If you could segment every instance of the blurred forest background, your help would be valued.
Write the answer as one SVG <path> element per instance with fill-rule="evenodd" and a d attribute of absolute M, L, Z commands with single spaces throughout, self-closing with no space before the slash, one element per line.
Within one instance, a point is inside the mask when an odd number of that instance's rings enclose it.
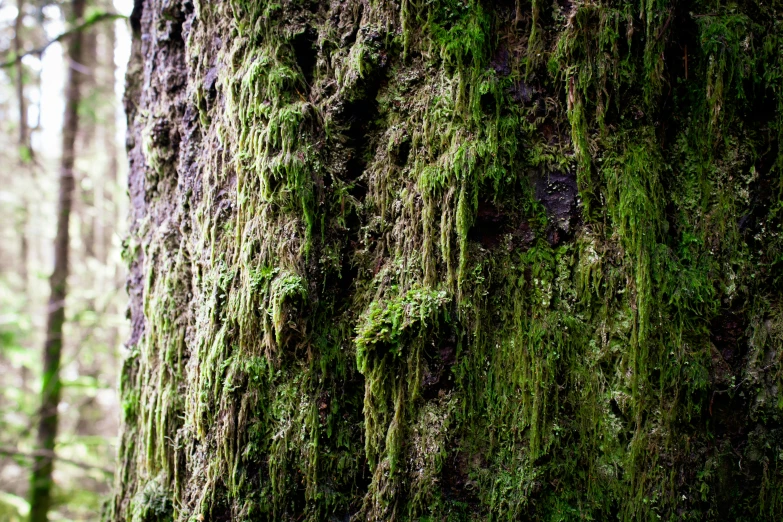
<path fill-rule="evenodd" d="M 126 193 L 125 124 L 121 101 L 125 69 L 130 47 L 130 32 L 126 18 L 105 17 L 83 29 L 81 64 L 67 59 L 68 38 L 47 45 L 72 27 L 68 22 L 73 3 L 41 0 L 0 0 L 0 165 L 0 413 L 0 521 L 24 520 L 28 516 L 30 479 L 40 447 L 36 442 L 43 376 L 42 365 L 56 230 L 68 66 L 81 73 L 81 86 L 75 147 L 74 184 L 70 222 L 70 264 L 60 367 L 61 397 L 58 408 L 59 427 L 55 442 L 51 520 L 98 520 L 103 500 L 111 488 L 120 413 L 117 394 L 117 376 L 126 334 L 125 266 L 121 258 L 127 211 Z M 94 0 L 86 3 L 83 20 L 97 20 L 101 12 L 128 15 L 133 7 L 130 1 Z"/>

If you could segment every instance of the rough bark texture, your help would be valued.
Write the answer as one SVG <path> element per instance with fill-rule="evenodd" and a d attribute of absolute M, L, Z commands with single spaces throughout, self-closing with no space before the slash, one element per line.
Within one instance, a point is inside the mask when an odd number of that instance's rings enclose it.
<path fill-rule="evenodd" d="M 778 2 L 481 2 L 474 0 L 215 1 L 143 0 L 134 12 L 135 39 L 127 95 L 132 233 L 127 244 L 132 335 L 122 380 L 124 422 L 112 520 L 605 520 L 771 520 L 783 517 L 783 432 L 780 389 L 783 339 L 781 196 L 783 117 L 783 12 Z"/>
<path fill-rule="evenodd" d="M 78 130 L 81 74 L 75 67 L 68 67 L 65 97 L 65 110 L 63 122 L 63 139 L 60 165 L 56 222 L 56 232 L 53 245 L 54 255 L 54 269 L 49 279 L 50 293 L 46 318 L 46 334 L 43 352 L 41 402 L 38 417 L 36 448 L 39 452 L 35 459 L 31 475 L 30 500 L 30 522 L 46 522 L 51 504 L 53 483 L 52 476 L 55 444 L 58 431 L 58 409 L 61 393 L 60 371 L 69 267 L 70 234 L 69 230 L 74 184 L 75 141 Z M 81 63 L 83 34 L 77 30 L 68 40 L 66 61 Z M 72 0 L 70 17 L 72 21 L 82 20 L 86 0 Z"/>

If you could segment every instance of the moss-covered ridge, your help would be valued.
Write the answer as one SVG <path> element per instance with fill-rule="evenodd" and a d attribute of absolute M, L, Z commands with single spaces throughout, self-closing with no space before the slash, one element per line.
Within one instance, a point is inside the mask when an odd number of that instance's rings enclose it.
<path fill-rule="evenodd" d="M 115 520 L 570 520 L 575 519 L 774 520 L 783 516 L 781 357 L 783 345 L 783 243 L 780 236 L 783 169 L 783 5 L 752 2 L 480 2 L 472 0 L 345 2 L 150 3 L 145 9 L 146 46 L 182 53 L 182 61 L 130 72 L 156 88 L 143 91 L 130 128 L 146 185 L 127 255 L 131 266 L 141 265 L 143 333 L 133 345 L 123 378 L 124 430 Z M 188 70 L 180 85 L 170 79 L 182 66 Z"/>

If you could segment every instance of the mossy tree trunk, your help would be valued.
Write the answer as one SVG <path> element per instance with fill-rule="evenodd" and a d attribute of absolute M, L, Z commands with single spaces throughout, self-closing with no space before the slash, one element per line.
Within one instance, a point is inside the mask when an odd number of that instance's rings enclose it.
<path fill-rule="evenodd" d="M 783 239 L 781 235 L 783 156 L 783 9 L 779 2 L 544 2 L 455 0 L 217 1 L 143 0 L 133 18 L 136 35 L 127 86 L 132 233 L 127 242 L 132 333 L 122 379 L 123 423 L 117 491 L 109 515 L 112 520 L 605 520 L 771 520 L 783 517 L 783 397 L 780 393 L 783 349 Z"/>

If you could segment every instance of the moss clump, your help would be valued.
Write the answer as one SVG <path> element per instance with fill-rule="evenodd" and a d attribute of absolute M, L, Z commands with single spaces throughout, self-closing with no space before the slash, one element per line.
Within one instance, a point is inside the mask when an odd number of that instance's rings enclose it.
<path fill-rule="evenodd" d="M 278 345 L 283 344 L 284 333 L 287 327 L 291 326 L 295 328 L 295 323 L 288 323 L 287 319 L 290 313 L 296 319 L 299 315 L 293 307 L 306 301 L 308 294 L 307 290 L 304 285 L 304 280 L 299 276 L 292 274 L 280 274 L 273 281 L 271 287 L 271 306 L 272 320 L 275 332 L 275 339 Z"/>
<path fill-rule="evenodd" d="M 447 292 L 430 290 L 415 286 L 403 294 L 382 302 L 373 301 L 357 327 L 355 343 L 357 347 L 357 364 L 360 371 L 366 371 L 368 358 L 373 356 L 372 351 L 379 350 L 387 350 L 397 358 L 403 357 L 405 348 L 411 339 L 434 329 L 440 321 L 448 301 Z M 393 294 L 399 290 L 392 287 L 389 292 Z"/>
<path fill-rule="evenodd" d="M 152 479 L 139 492 L 133 503 L 131 520 L 134 522 L 169 522 L 174 520 L 173 514 L 174 514 L 173 504 L 168 492 L 158 479 Z"/>
<path fill-rule="evenodd" d="M 446 292 L 415 286 L 403 292 L 394 284 L 388 289 L 385 299 L 371 302 L 356 328 L 356 359 L 359 370 L 365 377 L 364 407 L 365 437 L 365 451 L 373 477 L 365 501 L 366 516 L 380 519 L 400 515 L 405 506 L 400 505 L 394 491 L 404 483 L 406 473 L 405 452 L 405 441 L 419 403 L 425 351 L 428 343 L 437 339 L 439 329 L 448 324 L 447 305 L 449 301 Z"/>

